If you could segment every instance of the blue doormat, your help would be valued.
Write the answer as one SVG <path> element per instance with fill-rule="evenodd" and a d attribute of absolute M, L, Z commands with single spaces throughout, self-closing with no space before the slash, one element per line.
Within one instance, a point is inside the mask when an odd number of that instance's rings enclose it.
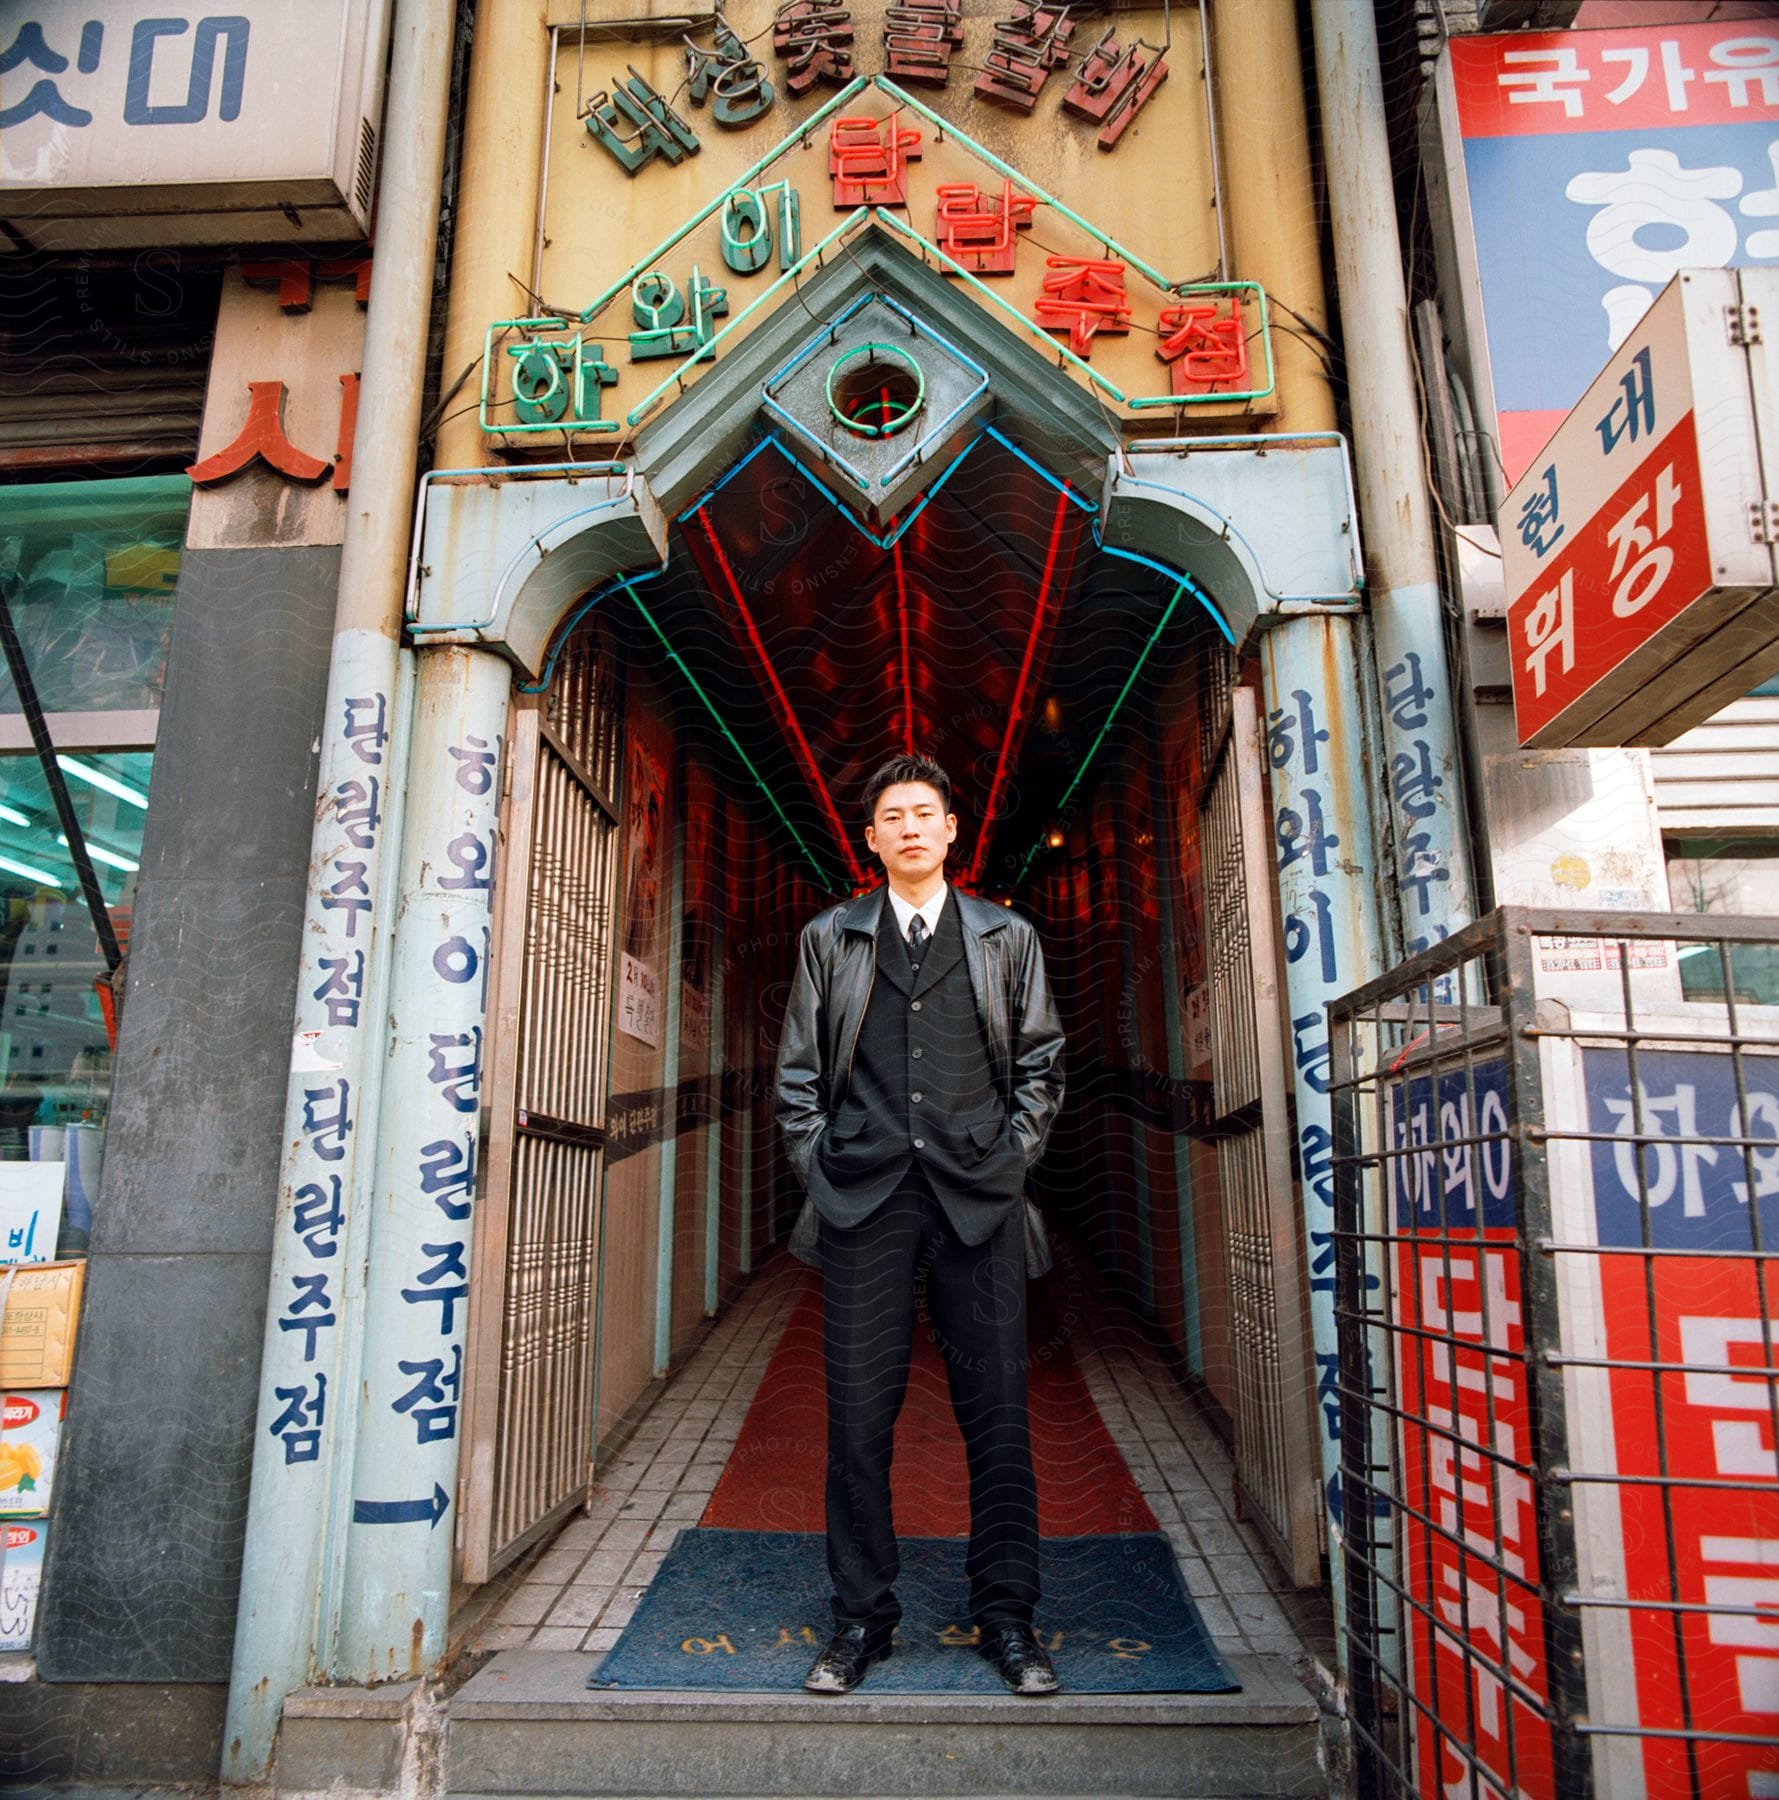
<path fill-rule="evenodd" d="M 794 1690 L 832 1630 L 824 1538 L 819 1534 L 687 1528 L 676 1539 L 619 1641 L 588 1678 L 588 1688 L 761 1692 Z M 1077 1693 L 1220 1693 L 1238 1691 L 1180 1580 L 1170 1542 L 1158 1533 L 1044 1539 L 1041 1546 L 1042 1593 L 1035 1628 L 1052 1655 L 1065 1690 Z M 898 1593 L 904 1609 L 891 1659 L 872 1667 L 865 1684 L 871 1693 L 1005 1693 L 993 1668 L 973 1649 L 962 1538 L 903 1538 Z"/>

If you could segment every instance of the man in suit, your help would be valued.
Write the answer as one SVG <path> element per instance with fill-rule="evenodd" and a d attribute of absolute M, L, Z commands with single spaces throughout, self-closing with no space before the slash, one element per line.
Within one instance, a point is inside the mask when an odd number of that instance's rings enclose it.
<path fill-rule="evenodd" d="M 805 927 L 777 1065 L 777 1116 L 820 1229 L 828 1422 L 827 1531 L 835 1632 L 803 1683 L 811 1692 L 846 1693 L 891 1649 L 899 1561 L 891 1513 L 890 1476 L 894 1425 L 906 1391 L 918 1292 L 923 1298 L 944 1363 L 969 1465 L 971 1536 L 966 1566 L 979 1647 L 1016 1694 L 1055 1693 L 1057 1675 L 1031 1627 L 1039 1592 L 1037 1510 L 1027 1405 L 1024 1198 L 1026 1175 L 1041 1155 L 1063 1094 L 1062 1033 L 1050 998 L 1037 933 L 1026 919 L 947 885 L 943 863 L 958 831 L 947 773 L 929 757 L 893 757 L 867 782 L 865 842 L 887 872 L 887 885 L 824 911 Z"/>

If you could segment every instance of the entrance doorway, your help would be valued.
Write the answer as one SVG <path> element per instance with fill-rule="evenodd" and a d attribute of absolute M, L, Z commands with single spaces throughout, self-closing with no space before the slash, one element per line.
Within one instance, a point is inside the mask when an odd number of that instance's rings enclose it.
<path fill-rule="evenodd" d="M 883 756 L 918 746 L 952 772 L 961 827 L 948 875 L 1036 923 L 1068 1036 L 1068 1097 L 1033 1191 L 1088 1273 L 1079 1307 L 1062 1306 L 1059 1354 L 1105 1362 L 1109 1342 L 1139 1358 L 1160 1431 L 1218 1433 L 1233 1448 L 1232 1486 L 1201 1505 L 1207 1538 L 1236 1533 L 1225 1554 L 1266 1549 L 1286 1587 L 1317 1581 L 1316 1470 L 1300 1260 L 1288 1162 L 1260 743 L 1252 696 L 1214 606 L 1179 572 L 1096 545 L 1094 503 L 1023 444 L 990 428 L 902 516 L 868 527 L 770 432 L 749 446 L 673 519 L 664 569 L 597 590 L 565 615 L 540 679 L 518 695 L 489 1020 L 493 1105 L 472 1336 L 461 1577 L 478 1584 L 516 1565 L 593 1496 L 676 1375 L 734 1303 L 759 1314 L 750 1278 L 788 1279 L 773 1259 L 802 1199 L 772 1125 L 772 1063 L 800 926 L 823 906 L 873 882 L 857 794 Z M 1190 1523 L 1136 1416 L 1125 1465 L 1188 1535 Z"/>

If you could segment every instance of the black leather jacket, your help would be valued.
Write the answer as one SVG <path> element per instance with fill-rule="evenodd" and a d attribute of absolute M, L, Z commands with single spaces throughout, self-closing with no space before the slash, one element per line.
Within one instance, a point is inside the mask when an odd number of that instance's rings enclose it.
<path fill-rule="evenodd" d="M 804 928 L 777 1061 L 776 1113 L 794 1170 L 806 1186 L 817 1139 L 847 1095 L 853 1055 L 876 969 L 876 937 L 886 886 L 823 911 Z M 988 1043 L 994 1080 L 1006 1099 L 1013 1134 L 1031 1169 L 1041 1157 L 1064 1093 L 1063 1033 L 1048 989 L 1037 932 L 1023 917 L 951 887 L 950 899 L 957 903 L 970 984 Z"/>

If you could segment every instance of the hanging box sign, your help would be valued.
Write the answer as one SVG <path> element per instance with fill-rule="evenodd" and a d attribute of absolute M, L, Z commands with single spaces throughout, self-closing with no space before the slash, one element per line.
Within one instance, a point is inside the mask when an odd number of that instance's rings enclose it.
<path fill-rule="evenodd" d="M 160 0 L 0 0 L 0 220 L 17 246 L 53 251 L 126 247 L 356 239 L 367 233 L 375 185 L 390 0 L 231 0 L 227 7 L 171 6 Z"/>
<path fill-rule="evenodd" d="M 66 1387 L 70 1380 L 86 1262 L 76 1261 L 18 1266 L 13 1272 L 0 1321 L 0 1386 L 13 1390 Z"/>
<path fill-rule="evenodd" d="M 1665 744 L 1779 671 L 1779 475 L 1768 493 L 1761 469 L 1779 470 L 1779 366 L 1762 332 L 1779 333 L 1779 270 L 1683 271 L 1662 291 L 1509 494 L 1498 518 L 1519 742 L 1528 747 L 1603 747 Z"/>

